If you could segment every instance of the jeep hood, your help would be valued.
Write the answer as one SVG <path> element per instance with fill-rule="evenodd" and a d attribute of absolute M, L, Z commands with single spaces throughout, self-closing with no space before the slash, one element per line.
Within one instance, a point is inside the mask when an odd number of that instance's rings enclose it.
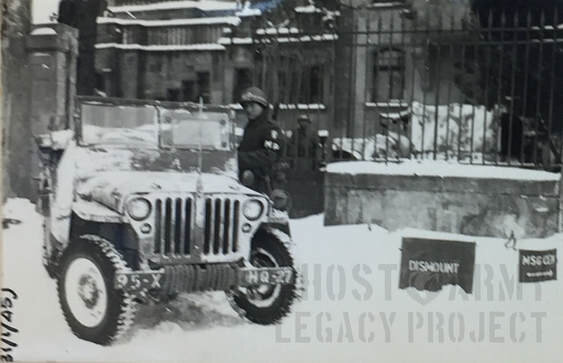
<path fill-rule="evenodd" d="M 157 193 L 187 193 L 196 192 L 198 183 L 198 173 L 149 172 L 131 171 L 112 171 L 110 172 L 101 172 L 91 176 L 80 179 L 77 186 L 77 194 L 82 198 L 98 202 L 118 212 L 123 212 L 123 203 L 126 197 L 136 194 Z M 204 194 L 213 193 L 242 194 L 260 196 L 260 194 L 242 185 L 232 178 L 221 175 L 206 173 L 201 173 L 201 180 L 202 191 Z"/>

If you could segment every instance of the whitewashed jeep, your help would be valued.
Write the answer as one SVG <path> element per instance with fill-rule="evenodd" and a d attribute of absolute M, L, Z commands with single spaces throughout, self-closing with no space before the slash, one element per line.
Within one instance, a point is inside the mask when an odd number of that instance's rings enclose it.
<path fill-rule="evenodd" d="M 291 243 L 286 214 L 279 214 L 269 198 L 239 184 L 233 123 L 228 108 L 188 104 L 79 97 L 73 130 L 57 131 L 37 138 L 43 167 L 40 179 L 38 208 L 44 216 L 43 263 L 50 276 L 57 279 L 60 304 L 68 325 L 79 338 L 105 345 L 109 344 L 125 332 L 133 321 L 137 304 L 164 301 L 180 293 L 207 290 L 223 290 L 236 310 L 251 321 L 260 324 L 276 323 L 288 313 L 295 296 L 296 273 L 289 247 Z"/>

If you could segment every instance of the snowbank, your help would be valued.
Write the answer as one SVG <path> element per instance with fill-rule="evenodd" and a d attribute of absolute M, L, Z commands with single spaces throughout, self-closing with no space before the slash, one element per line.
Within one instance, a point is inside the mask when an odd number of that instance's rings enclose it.
<path fill-rule="evenodd" d="M 48 27 L 38 27 L 31 32 L 31 35 L 56 35 L 57 33 L 54 28 Z"/>
<path fill-rule="evenodd" d="M 511 167 L 460 164 L 454 161 L 412 160 L 406 160 L 399 163 L 386 163 L 367 161 L 356 161 L 338 162 L 332 163 L 327 166 L 327 171 L 333 173 L 358 174 L 408 175 L 450 177 L 483 178 L 520 180 L 555 181 L 560 180 L 560 174 L 537 170 L 526 169 Z"/>
<path fill-rule="evenodd" d="M 466 104 L 456 104 L 433 106 L 435 105 L 426 105 L 414 101 L 411 106 L 411 140 L 415 150 L 422 152 L 433 152 L 435 138 L 437 151 L 441 153 L 448 152 L 456 154 L 459 148 L 462 152 L 483 152 L 488 153 L 501 149 L 497 144 L 496 131 L 498 126 L 493 112 L 488 110 L 483 106 L 477 106 Z"/>

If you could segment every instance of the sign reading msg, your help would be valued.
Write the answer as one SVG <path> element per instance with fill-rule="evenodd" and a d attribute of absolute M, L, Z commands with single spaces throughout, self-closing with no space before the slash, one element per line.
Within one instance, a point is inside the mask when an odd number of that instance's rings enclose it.
<path fill-rule="evenodd" d="M 519 261 L 519 282 L 537 282 L 557 279 L 557 249 L 552 249 L 550 250 L 541 251 L 527 250 L 520 250 L 519 253 L 520 256 Z"/>
<path fill-rule="evenodd" d="M 414 238 L 402 238 L 402 250 L 399 288 L 414 287 L 419 290 L 438 291 L 445 285 L 452 284 L 459 285 L 466 293 L 471 293 L 473 285 L 473 276 L 475 261 L 475 243 L 471 242 L 444 241 L 440 240 Z"/>

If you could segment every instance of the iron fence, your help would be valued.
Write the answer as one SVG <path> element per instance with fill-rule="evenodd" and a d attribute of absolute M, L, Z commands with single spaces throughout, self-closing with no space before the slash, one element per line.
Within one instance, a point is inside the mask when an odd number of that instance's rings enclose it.
<path fill-rule="evenodd" d="M 488 165 L 506 165 L 554 170 L 560 168 L 562 150 L 563 74 L 557 70 L 562 66 L 563 24 L 559 24 L 559 10 L 548 13 L 540 11 L 499 11 L 484 13 L 461 12 L 453 6 L 448 15 L 427 10 L 422 16 L 403 6 L 383 10 L 379 7 L 363 8 L 341 8 L 333 22 L 325 22 L 327 11 L 319 11 L 320 24 L 302 24 L 294 28 L 254 28 L 250 42 L 254 48 L 257 68 L 254 81 L 272 95 L 276 106 L 274 112 L 289 141 L 284 155 L 291 159 L 314 159 L 304 164 L 314 168 L 332 160 L 369 160 L 385 162 L 399 162 L 406 159 L 452 160 L 461 163 Z M 308 132 L 299 131 L 296 120 L 302 112 L 309 116 Z M 237 33 L 231 33 L 232 45 L 237 43 Z"/>

